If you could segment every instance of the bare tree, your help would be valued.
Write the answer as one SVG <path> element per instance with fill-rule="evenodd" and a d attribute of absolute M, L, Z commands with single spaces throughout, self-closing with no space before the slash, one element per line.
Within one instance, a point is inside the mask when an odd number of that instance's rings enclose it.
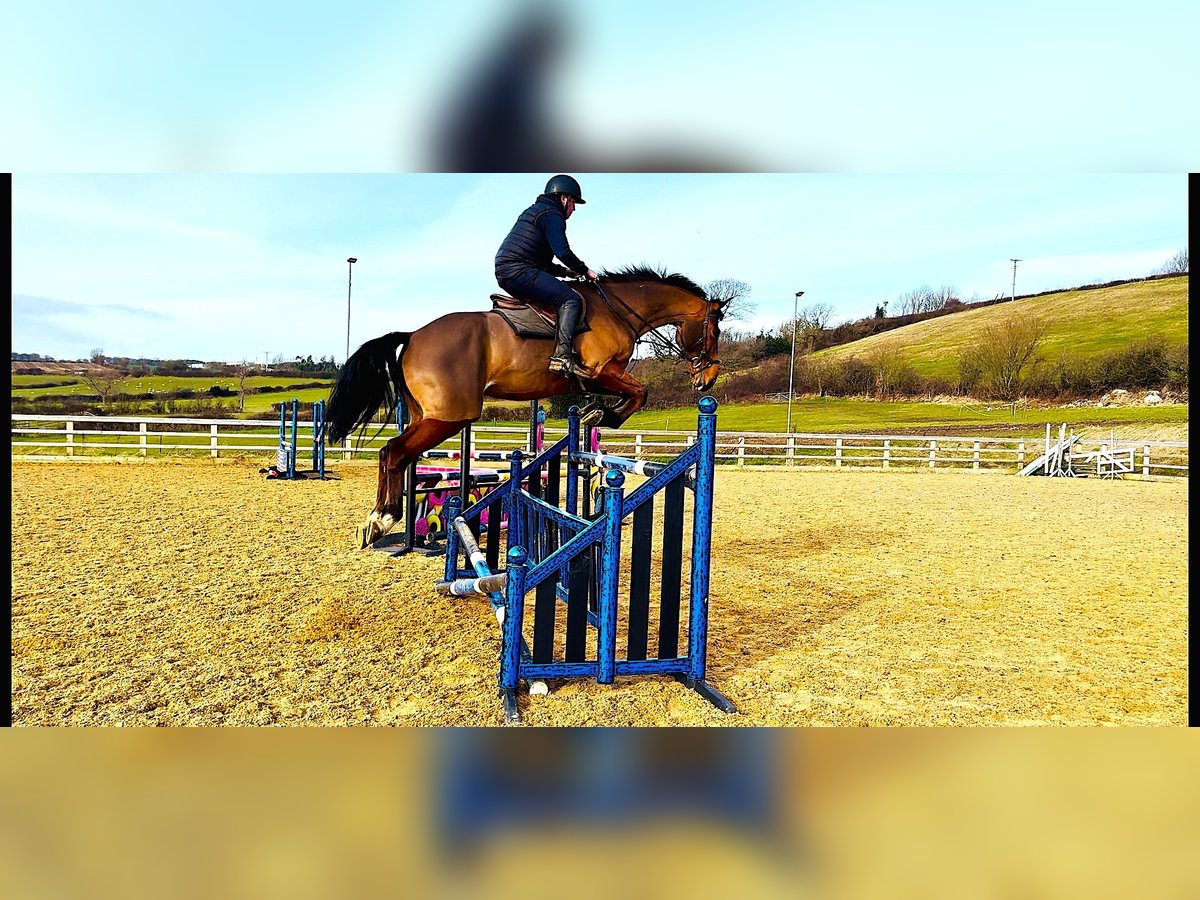
<path fill-rule="evenodd" d="M 103 348 L 99 347 L 92 349 L 89 354 L 89 361 L 95 364 L 104 365 L 105 361 L 104 352 Z"/>
<path fill-rule="evenodd" d="M 734 320 L 745 320 L 756 310 L 756 304 L 747 299 L 752 290 L 751 286 L 746 282 L 733 278 L 720 278 L 709 282 L 705 287 L 705 291 L 710 299 L 726 302 L 724 318 Z"/>
<path fill-rule="evenodd" d="M 813 304 L 802 309 L 798 315 L 798 321 L 802 331 L 807 329 L 818 331 L 827 329 L 833 317 L 835 311 L 832 305 L 826 304 Z"/>
<path fill-rule="evenodd" d="M 795 321 L 791 323 L 787 332 L 790 336 L 792 328 L 797 329 L 796 337 L 798 342 L 800 352 L 810 353 L 816 349 L 819 337 L 829 326 L 834 314 L 834 308 L 828 304 L 813 304 L 800 310 Z"/>
<path fill-rule="evenodd" d="M 896 303 L 899 315 L 909 315 L 929 311 L 934 308 L 933 305 L 936 301 L 933 289 L 928 286 L 923 286 L 898 296 Z"/>
<path fill-rule="evenodd" d="M 239 404 L 239 411 L 244 412 L 245 406 L 245 398 L 247 391 L 246 383 L 252 371 L 250 365 L 247 361 L 243 360 L 237 371 Z"/>
<path fill-rule="evenodd" d="M 1045 326 L 1036 318 L 1013 315 L 985 328 L 976 342 L 964 350 L 960 362 L 960 371 L 964 373 L 977 373 L 979 387 L 1005 400 L 1015 400 L 1021 386 L 1021 377 L 1028 367 L 1036 364 L 1035 352 L 1045 332 Z"/>
<path fill-rule="evenodd" d="M 84 380 L 101 398 L 102 404 L 107 405 L 111 394 L 119 381 L 123 379 L 123 374 L 114 368 L 105 367 L 91 370 L 84 375 Z"/>
<path fill-rule="evenodd" d="M 943 285 L 934 292 L 936 304 L 935 309 L 941 309 L 962 301 L 958 295 L 958 291 L 956 287 L 948 285 Z"/>
<path fill-rule="evenodd" d="M 899 296 L 897 301 L 900 315 L 918 314 L 936 311 L 959 299 L 957 295 L 957 289 L 952 286 L 944 285 L 937 289 L 926 286 L 920 287 Z"/>
<path fill-rule="evenodd" d="M 1189 270 L 1189 249 L 1184 249 L 1178 252 L 1159 268 L 1155 274 L 1186 274 Z"/>

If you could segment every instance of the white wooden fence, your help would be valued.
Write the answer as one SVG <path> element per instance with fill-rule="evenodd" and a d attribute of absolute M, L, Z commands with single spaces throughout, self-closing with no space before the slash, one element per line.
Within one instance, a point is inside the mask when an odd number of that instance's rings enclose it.
<path fill-rule="evenodd" d="M 717 462 L 740 467 L 769 466 L 808 466 L 992 470 L 1019 470 L 1045 450 L 1040 438 L 987 436 L 718 432 Z M 279 420 L 207 420 L 199 419 L 26 415 L 12 414 L 12 454 L 16 459 L 99 460 L 122 456 L 196 455 L 211 456 L 259 455 L 271 463 L 278 447 Z M 1085 436 L 1078 441 L 1072 453 L 1130 457 L 1133 461 L 1133 474 L 1145 477 L 1188 477 L 1188 442 L 1089 439 Z M 606 451 L 642 459 L 666 459 L 681 452 L 695 439 L 690 431 L 602 431 L 602 444 Z M 474 425 L 473 448 L 481 450 L 527 448 L 527 426 Z M 397 430 L 385 424 L 377 437 L 351 440 L 326 450 L 326 463 L 372 456 Z M 302 469 L 311 458 L 312 422 L 297 423 L 297 466 Z M 546 441 L 554 441 L 565 432 L 547 428 Z M 457 437 L 442 446 L 449 450 L 458 447 Z"/>

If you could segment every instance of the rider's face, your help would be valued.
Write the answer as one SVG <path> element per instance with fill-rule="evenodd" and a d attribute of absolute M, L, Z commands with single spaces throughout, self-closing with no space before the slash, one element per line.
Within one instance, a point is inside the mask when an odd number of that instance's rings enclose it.
<path fill-rule="evenodd" d="M 576 203 L 573 197 L 565 196 L 564 199 L 564 218 L 569 218 L 575 209 Z"/>

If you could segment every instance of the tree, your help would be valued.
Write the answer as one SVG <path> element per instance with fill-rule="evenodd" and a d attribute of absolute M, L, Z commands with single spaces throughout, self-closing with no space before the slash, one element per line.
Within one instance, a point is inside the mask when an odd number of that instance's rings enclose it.
<path fill-rule="evenodd" d="M 1173 256 L 1157 270 L 1156 274 L 1186 274 L 1189 270 L 1189 249 L 1182 249 Z"/>
<path fill-rule="evenodd" d="M 102 404 L 107 405 L 111 394 L 117 384 L 123 377 L 119 371 L 113 368 L 104 367 L 88 372 L 83 376 L 85 381 L 101 398 Z"/>
<path fill-rule="evenodd" d="M 751 286 L 747 283 L 738 279 L 730 278 L 720 278 L 709 282 L 705 287 L 705 291 L 710 299 L 727 303 L 724 315 L 726 319 L 745 321 L 756 309 L 756 304 L 747 299 L 752 290 Z"/>
<path fill-rule="evenodd" d="M 245 397 L 248 391 L 246 383 L 252 371 L 250 366 L 244 359 L 242 363 L 238 368 L 237 376 L 238 382 L 239 411 L 244 412 L 245 406 Z"/>
<path fill-rule="evenodd" d="M 89 356 L 89 361 L 99 365 L 104 365 L 105 361 L 103 348 L 98 347 L 91 350 Z"/>
<path fill-rule="evenodd" d="M 898 299 L 900 314 L 905 315 L 918 314 L 937 311 L 958 300 L 956 288 L 946 285 L 936 289 L 927 286 L 923 286 L 901 295 Z"/>
<path fill-rule="evenodd" d="M 875 390 L 877 399 L 882 400 L 890 398 L 894 399 L 901 391 L 904 379 L 909 369 L 901 348 L 892 342 L 876 348 L 868 357 L 866 361 L 870 367 L 875 381 Z"/>
<path fill-rule="evenodd" d="M 1014 315 L 984 329 L 976 342 L 964 350 L 959 362 L 960 373 L 976 381 L 983 390 L 1005 400 L 1015 400 L 1021 386 L 1022 375 L 1031 364 L 1036 364 L 1035 353 L 1044 333 L 1044 325 L 1035 318 Z"/>

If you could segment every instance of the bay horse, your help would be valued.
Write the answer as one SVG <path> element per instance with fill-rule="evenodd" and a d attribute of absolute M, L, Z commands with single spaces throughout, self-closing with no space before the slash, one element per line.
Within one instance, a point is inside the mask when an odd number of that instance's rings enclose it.
<path fill-rule="evenodd" d="M 582 282 L 575 285 L 584 300 L 585 318 L 590 328 L 575 340 L 583 375 L 578 380 L 547 370 L 554 338 L 523 338 L 496 312 L 456 312 L 445 315 L 412 332 L 394 332 L 363 343 L 347 360 L 331 392 L 326 415 L 328 438 L 335 444 L 373 421 L 378 409 L 385 408 L 385 421 L 392 421 L 399 402 L 410 418 L 402 433 L 390 439 L 380 453 L 376 504 L 357 534 L 359 547 L 366 548 L 403 520 L 404 477 L 409 464 L 481 416 L 485 398 L 533 401 L 580 390 L 619 397 L 617 404 L 598 408 L 599 426 L 617 428 L 646 403 L 647 388 L 625 371 L 639 339 L 658 328 L 674 324 L 676 346 L 671 348 L 688 363 L 694 388 L 708 391 L 717 379 L 719 324 L 728 300 L 712 299 L 688 277 L 641 266 L 603 273 L 598 283 Z"/>

